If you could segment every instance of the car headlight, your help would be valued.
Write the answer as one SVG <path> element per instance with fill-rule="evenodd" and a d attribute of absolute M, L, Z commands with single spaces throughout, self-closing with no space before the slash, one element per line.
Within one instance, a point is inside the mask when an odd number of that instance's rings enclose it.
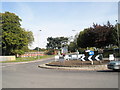
<path fill-rule="evenodd" d="M 119 63 L 114 64 L 117 65 L 119 65 Z"/>

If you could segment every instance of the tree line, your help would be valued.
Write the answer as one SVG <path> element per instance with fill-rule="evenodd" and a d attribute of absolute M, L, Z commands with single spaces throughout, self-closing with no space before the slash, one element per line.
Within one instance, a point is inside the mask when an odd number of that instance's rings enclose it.
<path fill-rule="evenodd" d="M 69 41 L 69 38 L 65 37 L 61 37 L 63 38 L 59 37 L 55 38 L 49 37 L 47 39 L 48 43 L 47 44 L 47 48 L 51 48 L 54 49 L 58 48 L 59 49 L 65 45 L 67 45 L 70 52 L 71 51 L 75 51 L 80 48 L 94 47 L 99 48 L 105 48 L 107 46 L 114 46 L 118 47 L 118 38 L 117 23 L 116 25 L 112 25 L 108 20 L 107 24 L 103 24 L 103 25 L 93 23 L 93 26 L 88 28 L 83 29 L 85 30 L 80 31 L 80 33 L 75 35 L 74 41 L 72 42 Z M 120 37 L 120 24 L 118 24 L 119 34 Z M 62 44 L 60 43 L 65 42 Z M 70 42 L 69 44 L 67 43 Z"/>

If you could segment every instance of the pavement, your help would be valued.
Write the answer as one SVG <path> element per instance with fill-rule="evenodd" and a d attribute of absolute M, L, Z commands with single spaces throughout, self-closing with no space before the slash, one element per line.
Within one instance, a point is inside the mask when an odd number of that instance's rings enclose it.
<path fill-rule="evenodd" d="M 45 60 L 40 60 L 36 62 L 29 63 L 11 64 L 10 66 L 7 64 L 5 64 L 6 66 L 2 68 L 2 87 L 5 88 L 118 88 L 118 72 L 115 72 L 111 70 L 95 71 L 89 71 L 71 70 L 67 70 L 49 69 L 39 68 L 38 65 L 42 65 L 50 62 L 55 60 L 53 59 L 47 59 Z"/>

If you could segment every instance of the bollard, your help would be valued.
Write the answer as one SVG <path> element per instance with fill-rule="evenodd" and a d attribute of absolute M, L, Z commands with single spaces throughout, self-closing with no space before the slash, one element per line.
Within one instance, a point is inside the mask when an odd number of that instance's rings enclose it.
<path fill-rule="evenodd" d="M 109 58 L 110 61 L 115 60 L 114 56 L 115 55 L 111 54 L 110 53 Z"/>
<path fill-rule="evenodd" d="M 55 55 L 55 60 L 56 62 L 59 58 L 58 54 L 56 57 Z"/>
<path fill-rule="evenodd" d="M 92 66 L 94 64 L 92 60 L 91 63 Z"/>

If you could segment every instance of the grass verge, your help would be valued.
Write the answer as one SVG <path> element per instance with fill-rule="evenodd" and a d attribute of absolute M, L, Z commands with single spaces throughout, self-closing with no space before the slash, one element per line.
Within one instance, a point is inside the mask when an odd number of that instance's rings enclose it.
<path fill-rule="evenodd" d="M 56 55 L 46 55 L 44 56 L 39 56 L 39 58 L 37 57 L 20 57 L 15 59 L 17 60 L 13 61 L 0 61 L 0 63 L 5 63 L 18 62 L 23 62 L 34 61 L 39 59 L 43 59 L 53 57 Z"/>

